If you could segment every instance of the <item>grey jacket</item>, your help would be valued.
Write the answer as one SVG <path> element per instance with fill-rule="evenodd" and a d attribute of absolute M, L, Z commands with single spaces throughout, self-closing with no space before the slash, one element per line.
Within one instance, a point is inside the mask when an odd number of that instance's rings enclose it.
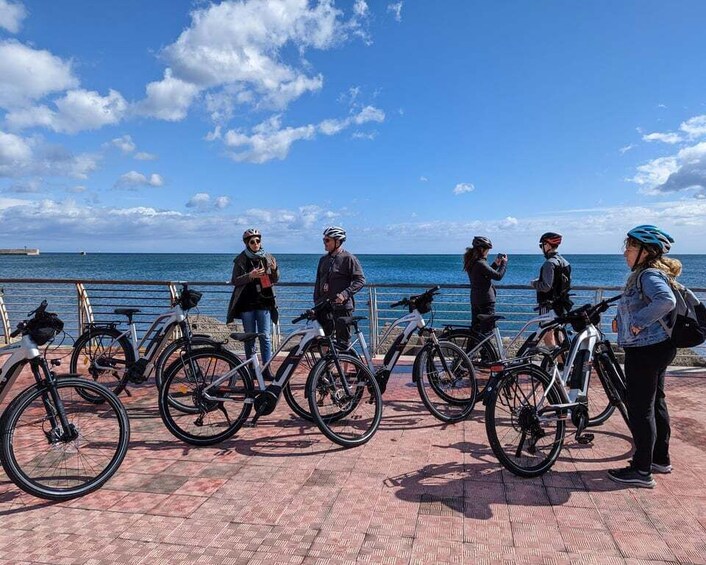
<path fill-rule="evenodd" d="M 325 255 L 320 259 L 317 269 L 317 274 L 313 297 L 315 303 L 324 298 L 333 300 L 339 292 L 346 297 L 346 302 L 335 307 L 343 309 L 352 310 L 356 307 L 353 296 L 365 285 L 366 280 L 359 260 L 352 254 L 342 249 L 337 255 Z"/>

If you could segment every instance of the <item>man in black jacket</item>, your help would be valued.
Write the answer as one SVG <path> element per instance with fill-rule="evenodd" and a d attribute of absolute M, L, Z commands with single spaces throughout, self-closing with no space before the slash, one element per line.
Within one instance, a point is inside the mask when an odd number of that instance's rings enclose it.
<path fill-rule="evenodd" d="M 323 242 L 327 254 L 320 258 L 318 266 L 313 298 L 315 303 L 325 299 L 330 300 L 333 306 L 333 319 L 323 318 L 319 320 L 327 336 L 335 329 L 337 341 L 343 345 L 348 345 L 350 338 L 350 328 L 338 321 L 342 317 L 351 316 L 355 308 L 354 294 L 358 292 L 365 284 L 365 277 L 360 263 L 354 255 L 344 250 L 342 246 L 347 237 L 344 228 L 333 226 L 325 229 L 323 233 Z"/>

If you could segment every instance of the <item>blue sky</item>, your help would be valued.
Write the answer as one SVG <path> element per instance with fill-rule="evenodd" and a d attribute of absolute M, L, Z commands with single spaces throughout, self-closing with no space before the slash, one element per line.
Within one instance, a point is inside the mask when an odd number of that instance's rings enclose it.
<path fill-rule="evenodd" d="M 565 253 L 619 252 L 625 231 L 639 223 L 656 223 L 675 235 L 677 253 L 706 253 L 706 59 L 702 42 L 706 3 L 699 1 L 411 1 L 245 0 L 219 3 L 173 0 L 67 1 L 0 0 L 0 247 L 38 247 L 44 251 L 232 252 L 241 249 L 240 234 L 250 225 L 262 229 L 266 247 L 275 252 L 320 252 L 322 228 L 335 223 L 348 229 L 350 250 L 371 253 L 461 253 L 476 233 L 488 236 L 507 253 L 536 252 L 539 234 L 551 230 L 565 234 Z"/>

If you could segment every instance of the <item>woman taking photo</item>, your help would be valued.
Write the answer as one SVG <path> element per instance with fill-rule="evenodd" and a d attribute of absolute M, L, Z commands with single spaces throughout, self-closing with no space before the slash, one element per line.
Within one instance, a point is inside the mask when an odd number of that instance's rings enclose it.
<path fill-rule="evenodd" d="M 253 227 L 244 232 L 243 237 L 245 248 L 234 260 L 234 265 L 230 282 L 234 287 L 228 308 L 227 323 L 231 323 L 236 318 L 241 318 L 245 332 L 261 332 L 260 340 L 262 364 L 267 363 L 272 356 L 271 337 L 271 326 L 278 319 L 273 286 L 279 279 L 279 270 L 275 258 L 263 250 L 261 232 Z M 250 357 L 256 349 L 255 339 L 244 342 L 246 356 Z M 268 371 L 266 375 L 271 376 Z"/>
<path fill-rule="evenodd" d="M 675 279 L 681 272 L 681 262 L 663 256 L 669 252 L 674 240 L 669 234 L 652 225 L 640 225 L 629 231 L 625 243 L 624 258 L 631 271 L 618 306 L 617 323 L 618 343 L 625 351 L 625 372 L 627 388 L 627 406 L 631 431 L 634 443 L 634 452 L 630 466 L 609 471 L 609 479 L 637 487 L 652 488 L 656 485 L 651 473 L 670 473 L 672 469 L 669 453 L 670 425 L 664 389 L 666 369 L 676 356 L 676 350 L 665 328 L 671 318 L 670 313 L 676 305 L 674 293 Z"/>
<path fill-rule="evenodd" d="M 495 322 L 491 320 L 479 320 L 478 315 L 495 315 L 496 290 L 492 284 L 492 280 L 501 280 L 505 273 L 508 259 L 506 254 L 498 254 L 494 262 L 489 266 L 487 257 L 492 246 L 490 239 L 483 236 L 475 236 L 472 242 L 472 247 L 466 249 L 464 256 L 464 269 L 468 274 L 471 287 L 471 301 L 472 329 L 484 334 L 492 331 L 495 326 Z"/>

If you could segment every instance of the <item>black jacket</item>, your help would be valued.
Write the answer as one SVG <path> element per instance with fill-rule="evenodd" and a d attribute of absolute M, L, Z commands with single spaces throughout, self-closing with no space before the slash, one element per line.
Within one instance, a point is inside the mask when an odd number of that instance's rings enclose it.
<path fill-rule="evenodd" d="M 234 287 L 232 295 L 229 303 L 226 322 L 230 323 L 237 317 L 237 303 L 246 285 L 252 282 L 248 274 L 252 270 L 248 268 L 249 260 L 244 250 L 234 260 L 234 265 L 230 282 Z M 279 267 L 275 265 L 274 258 L 269 254 L 265 255 L 264 265 L 272 283 L 275 284 L 279 279 Z M 272 306 L 270 310 L 273 324 L 278 322 L 278 313 L 276 309 L 274 287 L 272 287 Z"/>
<path fill-rule="evenodd" d="M 359 260 L 352 254 L 342 249 L 337 255 L 325 255 L 320 259 L 317 269 L 317 274 L 313 297 L 315 303 L 324 298 L 333 300 L 339 292 L 347 298 L 346 302 L 336 307 L 351 310 L 355 308 L 354 294 L 358 292 L 365 284 L 366 280 Z"/>
<path fill-rule="evenodd" d="M 473 263 L 468 274 L 471 287 L 471 301 L 472 305 L 477 306 L 496 302 L 496 290 L 492 284 L 492 280 L 501 280 L 506 272 L 507 263 L 498 264 L 496 261 L 489 265 L 486 259 L 479 259 Z"/>

